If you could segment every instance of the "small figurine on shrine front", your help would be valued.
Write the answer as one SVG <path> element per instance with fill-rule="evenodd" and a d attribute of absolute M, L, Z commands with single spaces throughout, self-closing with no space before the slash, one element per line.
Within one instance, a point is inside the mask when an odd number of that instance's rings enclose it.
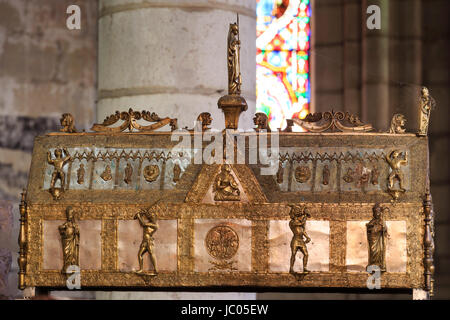
<path fill-rule="evenodd" d="M 61 149 L 57 148 L 54 152 L 55 158 L 51 160 L 51 154 L 48 150 L 47 155 L 47 162 L 55 168 L 52 174 L 49 191 L 53 196 L 55 200 L 58 200 L 64 191 L 65 181 L 65 174 L 63 170 L 64 165 L 70 161 L 71 157 L 68 152 L 66 148 Z M 60 186 L 58 189 L 56 186 L 56 182 L 60 179 Z M 62 155 L 65 153 L 65 157 Z"/>
<path fill-rule="evenodd" d="M 406 151 L 403 157 L 402 156 L 403 153 L 398 150 L 394 150 L 386 157 L 386 161 L 387 161 L 391 169 L 391 171 L 388 176 L 388 183 L 387 188 L 388 192 L 393 196 L 394 200 L 398 199 L 400 193 L 404 193 L 406 191 L 404 187 L 404 176 L 401 170 L 401 166 L 406 166 L 408 163 L 408 159 Z M 398 180 L 399 184 L 399 189 L 394 189 L 395 180 Z"/>
<path fill-rule="evenodd" d="M 373 206 L 373 217 L 371 221 L 366 224 L 368 244 L 368 263 L 367 267 L 374 265 L 378 266 L 382 272 L 386 272 L 386 239 L 388 235 L 387 228 L 382 216 L 384 214 L 388 214 L 390 209 L 386 207 L 382 207 L 378 203 Z"/>
<path fill-rule="evenodd" d="M 217 176 L 215 180 L 214 187 L 214 194 L 215 192 L 214 199 L 216 201 L 240 201 L 240 191 L 237 183 L 231 172 L 231 167 L 226 163 L 222 168 L 220 172 Z"/>
<path fill-rule="evenodd" d="M 419 110 L 419 128 L 418 135 L 421 136 L 426 136 L 428 132 L 431 111 L 433 103 L 433 99 L 429 94 L 428 88 L 424 87 L 423 87 L 421 91 L 421 94 Z"/>
<path fill-rule="evenodd" d="M 157 272 L 156 263 L 156 258 L 154 252 L 154 240 L 153 235 L 158 229 L 156 212 L 154 208 L 149 208 L 139 211 L 133 218 L 138 220 L 143 229 L 143 237 L 138 253 L 139 270 L 135 273 L 143 273 L 143 257 L 145 253 L 148 253 L 153 266 L 153 272 L 150 273 L 155 276 Z M 146 222 L 144 218 L 148 219 Z"/>
<path fill-rule="evenodd" d="M 299 250 L 303 255 L 303 273 L 307 273 L 310 271 L 307 269 L 308 257 L 308 252 L 306 244 L 311 241 L 310 237 L 306 234 L 306 220 L 310 215 L 306 207 L 294 205 L 295 206 L 291 206 L 289 227 L 293 233 L 293 236 L 291 242 L 291 251 L 290 268 L 289 272 L 294 274 L 294 267 L 296 256 L 296 254 Z"/>
<path fill-rule="evenodd" d="M 75 215 L 74 210 L 70 205 L 66 209 L 66 217 L 67 221 L 62 225 L 58 227 L 61 238 L 62 247 L 63 253 L 63 263 L 62 272 L 63 274 L 67 273 L 67 269 L 71 266 L 79 266 L 79 248 L 80 234 L 79 227 L 75 220 Z"/>

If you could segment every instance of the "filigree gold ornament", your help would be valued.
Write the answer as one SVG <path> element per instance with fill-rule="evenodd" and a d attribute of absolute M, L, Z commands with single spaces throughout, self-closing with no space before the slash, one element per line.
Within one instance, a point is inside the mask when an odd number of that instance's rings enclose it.
<path fill-rule="evenodd" d="M 388 133 L 399 134 L 405 133 L 406 129 L 404 128 L 406 121 L 406 119 L 404 115 L 400 114 L 394 114 L 394 116 L 392 118 L 390 128 Z"/>
<path fill-rule="evenodd" d="M 84 164 L 81 163 L 77 171 L 77 182 L 78 184 L 82 184 L 84 183 L 85 171 Z"/>
<path fill-rule="evenodd" d="M 53 165 L 54 169 L 51 180 L 50 185 L 49 191 L 52 195 L 55 200 L 58 200 L 61 196 L 65 189 L 65 174 L 62 168 L 72 159 L 66 148 L 61 149 L 57 147 L 54 152 L 55 159 L 51 159 L 51 154 L 48 150 L 47 155 L 47 160 L 48 164 Z M 56 183 L 60 179 L 60 188 L 55 187 Z"/>
<path fill-rule="evenodd" d="M 329 183 L 330 175 L 330 171 L 328 165 L 324 165 L 323 171 L 322 174 L 322 184 L 324 185 L 328 185 Z"/>
<path fill-rule="evenodd" d="M 428 130 L 430 118 L 431 110 L 434 104 L 434 102 L 433 98 L 429 95 L 429 91 L 427 87 L 422 87 L 421 92 L 420 104 L 419 109 L 419 128 L 418 135 L 421 136 L 425 136 L 428 134 Z"/>
<path fill-rule="evenodd" d="M 398 150 L 393 150 L 387 157 L 386 155 L 386 160 L 389 165 L 391 170 L 388 176 L 388 180 L 387 187 L 388 193 L 392 196 L 395 201 L 400 197 L 400 193 L 404 193 L 406 191 L 404 187 L 404 178 L 403 174 L 401 170 L 401 166 L 406 166 L 408 163 L 408 159 L 406 151 L 402 158 L 402 153 Z M 396 179 L 399 183 L 399 189 L 395 189 L 394 186 Z"/>
<path fill-rule="evenodd" d="M 160 173 L 160 170 L 158 165 L 149 165 L 144 168 L 143 173 L 144 177 L 147 182 L 154 182 L 158 177 Z"/>
<path fill-rule="evenodd" d="M 373 130 L 372 124 L 363 124 L 358 117 L 347 112 L 336 112 L 334 110 L 321 113 L 308 114 L 304 119 L 295 118 L 291 120 L 304 129 L 308 131 L 317 133 L 324 132 L 328 130 L 332 131 L 353 132 L 368 132 Z"/>
<path fill-rule="evenodd" d="M 105 182 L 110 181 L 112 179 L 112 175 L 110 165 L 107 165 L 104 170 L 100 176 Z"/>
<path fill-rule="evenodd" d="M 180 181 L 181 172 L 181 168 L 179 164 L 177 163 L 175 163 L 173 169 L 173 181 L 174 183 L 178 183 L 179 179 Z"/>
<path fill-rule="evenodd" d="M 74 118 L 70 113 L 65 113 L 61 115 L 60 123 L 62 127 L 60 130 L 61 132 L 70 133 L 76 133 L 77 131 L 75 127 L 75 123 Z"/>
<path fill-rule="evenodd" d="M 290 267 L 289 272 L 294 274 L 294 266 L 297 252 L 300 251 L 303 255 L 303 273 L 307 273 L 310 271 L 307 269 L 308 257 L 308 252 L 306 244 L 310 242 L 311 238 L 307 235 L 306 230 L 306 221 L 310 216 L 308 209 L 304 206 L 298 205 L 291 205 L 289 226 L 293 234 L 290 246 L 291 250 Z"/>
<path fill-rule="evenodd" d="M 233 266 L 234 261 L 226 261 L 233 258 L 236 254 L 239 247 L 239 238 L 235 230 L 230 227 L 226 225 L 218 225 L 209 230 L 205 238 L 205 244 L 208 254 L 215 259 L 218 260 L 209 262 L 214 266 L 209 270 L 236 270 Z"/>
<path fill-rule="evenodd" d="M 156 258 L 154 254 L 154 240 L 153 235 L 158 229 L 156 210 L 156 207 L 152 207 L 140 210 L 133 218 L 138 220 L 143 229 L 143 237 L 138 253 L 139 270 L 136 271 L 136 273 L 144 273 L 143 266 L 143 258 L 145 253 L 148 253 L 151 262 L 153 267 L 153 272 L 147 273 L 148 274 L 156 275 L 157 271 L 156 262 Z"/>
<path fill-rule="evenodd" d="M 271 132 L 271 130 L 269 126 L 269 123 L 268 118 L 266 114 L 261 112 L 257 112 L 259 113 L 256 113 L 254 118 L 253 119 L 254 124 L 258 127 L 255 128 L 255 131 L 260 132 L 258 131 L 264 130 L 267 132 Z"/>
<path fill-rule="evenodd" d="M 367 267 L 374 265 L 378 266 L 382 272 L 386 272 L 386 240 L 388 236 L 388 231 L 385 223 L 383 219 L 383 215 L 389 214 L 389 208 L 385 207 L 381 207 L 378 203 L 373 206 L 373 217 L 371 221 L 366 224 L 368 245 L 368 263 Z"/>
<path fill-rule="evenodd" d="M 304 183 L 308 181 L 311 177 L 311 171 L 309 167 L 310 166 L 298 166 L 295 170 L 295 177 L 296 181 L 300 183 Z"/>
<path fill-rule="evenodd" d="M 126 184 L 130 184 L 132 180 L 133 169 L 130 163 L 127 162 L 127 164 L 124 171 L 124 181 Z"/>
<path fill-rule="evenodd" d="M 66 217 L 67 221 L 62 225 L 61 224 L 58 228 L 61 239 L 63 254 L 63 264 L 62 273 L 65 274 L 69 266 L 79 266 L 79 256 L 80 234 L 79 227 L 75 220 L 75 214 L 74 210 L 70 205 L 66 209 Z"/>
<path fill-rule="evenodd" d="M 160 118 L 156 113 L 147 111 L 138 112 L 130 108 L 128 112 L 122 112 L 116 111 L 116 113 L 107 117 L 101 124 L 94 124 L 91 130 L 98 132 L 119 133 L 128 129 L 131 133 L 135 129 L 141 132 L 150 132 L 158 129 L 164 126 L 170 124 L 172 131 L 177 130 L 177 119 L 172 119 L 168 117 L 164 118 Z M 142 119 L 149 122 L 157 122 L 153 124 L 146 126 L 140 125 L 137 121 Z M 121 126 L 115 127 L 109 127 L 114 124 L 120 120 L 124 121 Z"/>
<path fill-rule="evenodd" d="M 237 183 L 231 172 L 231 167 L 227 164 L 222 166 L 221 170 L 215 179 L 214 188 L 214 201 L 240 201 L 240 191 Z"/>

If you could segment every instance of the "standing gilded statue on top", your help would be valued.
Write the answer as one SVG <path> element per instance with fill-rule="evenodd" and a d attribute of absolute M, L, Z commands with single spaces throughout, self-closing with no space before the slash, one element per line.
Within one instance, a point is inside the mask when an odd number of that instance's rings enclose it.
<path fill-rule="evenodd" d="M 433 102 L 433 98 L 429 95 L 429 90 L 425 87 L 423 87 L 421 91 L 420 107 L 419 112 L 419 128 L 418 135 L 422 136 L 426 136 L 428 132 L 428 129 L 431 111 L 432 106 Z"/>
<path fill-rule="evenodd" d="M 241 85 L 242 83 L 240 69 L 240 51 L 239 28 L 239 19 L 238 22 L 231 24 L 229 29 L 227 45 L 228 67 L 228 95 L 240 95 L 241 91 Z"/>

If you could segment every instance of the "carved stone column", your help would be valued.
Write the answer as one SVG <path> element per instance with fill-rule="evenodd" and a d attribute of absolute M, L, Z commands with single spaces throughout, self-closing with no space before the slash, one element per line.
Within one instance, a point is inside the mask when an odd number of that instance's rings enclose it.
<path fill-rule="evenodd" d="M 248 103 L 248 109 L 240 118 L 240 128 L 252 128 L 256 97 L 255 88 L 256 84 L 256 22 L 255 1 L 223 0 L 201 0 L 197 1 L 183 0 L 99 0 L 98 100 L 97 109 L 97 120 L 101 122 L 104 118 L 117 110 L 126 111 L 131 107 L 139 111 L 144 109 L 155 112 L 162 117 L 178 118 L 178 127 L 192 127 L 199 114 L 204 111 L 211 113 L 213 120 L 211 128 L 224 129 L 224 112 L 217 107 L 218 99 L 227 93 L 227 37 L 229 24 L 236 22 L 236 15 L 239 14 L 241 52 L 242 95 Z M 107 299 L 133 298 L 138 299 L 200 299 L 204 298 L 229 299 L 253 299 L 257 296 L 253 293 L 223 293 L 219 294 L 205 293 L 160 292 L 154 293 L 99 292 L 96 298 Z"/>
<path fill-rule="evenodd" d="M 217 108 L 217 100 L 227 92 L 227 47 L 226 39 L 230 23 L 236 22 L 236 17 L 239 13 L 241 51 L 242 95 L 248 103 L 248 111 L 243 114 L 240 120 L 240 128 L 253 128 L 252 118 L 255 112 L 256 52 L 256 22 L 255 1 L 202 0 L 198 1 L 180 0 L 100 0 L 99 26 L 98 89 L 97 121 L 101 121 L 108 115 L 118 110 L 127 110 L 131 107 L 135 110 L 145 109 L 154 112 L 163 117 L 178 118 L 179 127 L 193 127 L 193 123 L 201 112 L 210 112 L 213 119 L 212 128 L 224 129 L 224 116 L 222 111 Z"/>

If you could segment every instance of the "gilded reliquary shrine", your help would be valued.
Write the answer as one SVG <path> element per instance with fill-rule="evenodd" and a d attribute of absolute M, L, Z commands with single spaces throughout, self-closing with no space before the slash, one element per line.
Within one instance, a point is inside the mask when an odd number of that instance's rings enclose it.
<path fill-rule="evenodd" d="M 199 115 L 194 128 L 178 128 L 177 120 L 147 111 L 119 111 L 93 126 L 90 132 L 78 132 L 74 118 L 69 113 L 61 117 L 61 131 L 37 137 L 34 146 L 29 181 L 21 200 L 20 258 L 19 288 L 38 287 L 65 288 L 71 274 L 80 270 L 81 288 L 125 288 L 142 290 L 160 288 L 304 288 L 367 288 L 369 277 L 378 277 L 381 288 L 400 289 L 422 289 L 433 295 L 433 216 L 429 184 L 428 142 L 427 131 L 433 101 L 424 87 L 419 98 L 419 131 L 405 132 L 405 116 L 394 114 L 388 132 L 380 132 L 355 115 L 338 111 L 308 114 L 305 118 L 288 119 L 286 129 L 271 132 L 265 113 L 257 113 L 254 118 L 255 129 L 251 132 L 238 131 L 239 114 L 246 111 L 247 105 L 240 88 L 239 53 L 238 24 L 231 24 L 228 38 L 228 94 L 219 99 L 218 106 L 225 114 L 225 130 L 217 133 L 209 128 L 213 120 L 207 110 Z"/>

